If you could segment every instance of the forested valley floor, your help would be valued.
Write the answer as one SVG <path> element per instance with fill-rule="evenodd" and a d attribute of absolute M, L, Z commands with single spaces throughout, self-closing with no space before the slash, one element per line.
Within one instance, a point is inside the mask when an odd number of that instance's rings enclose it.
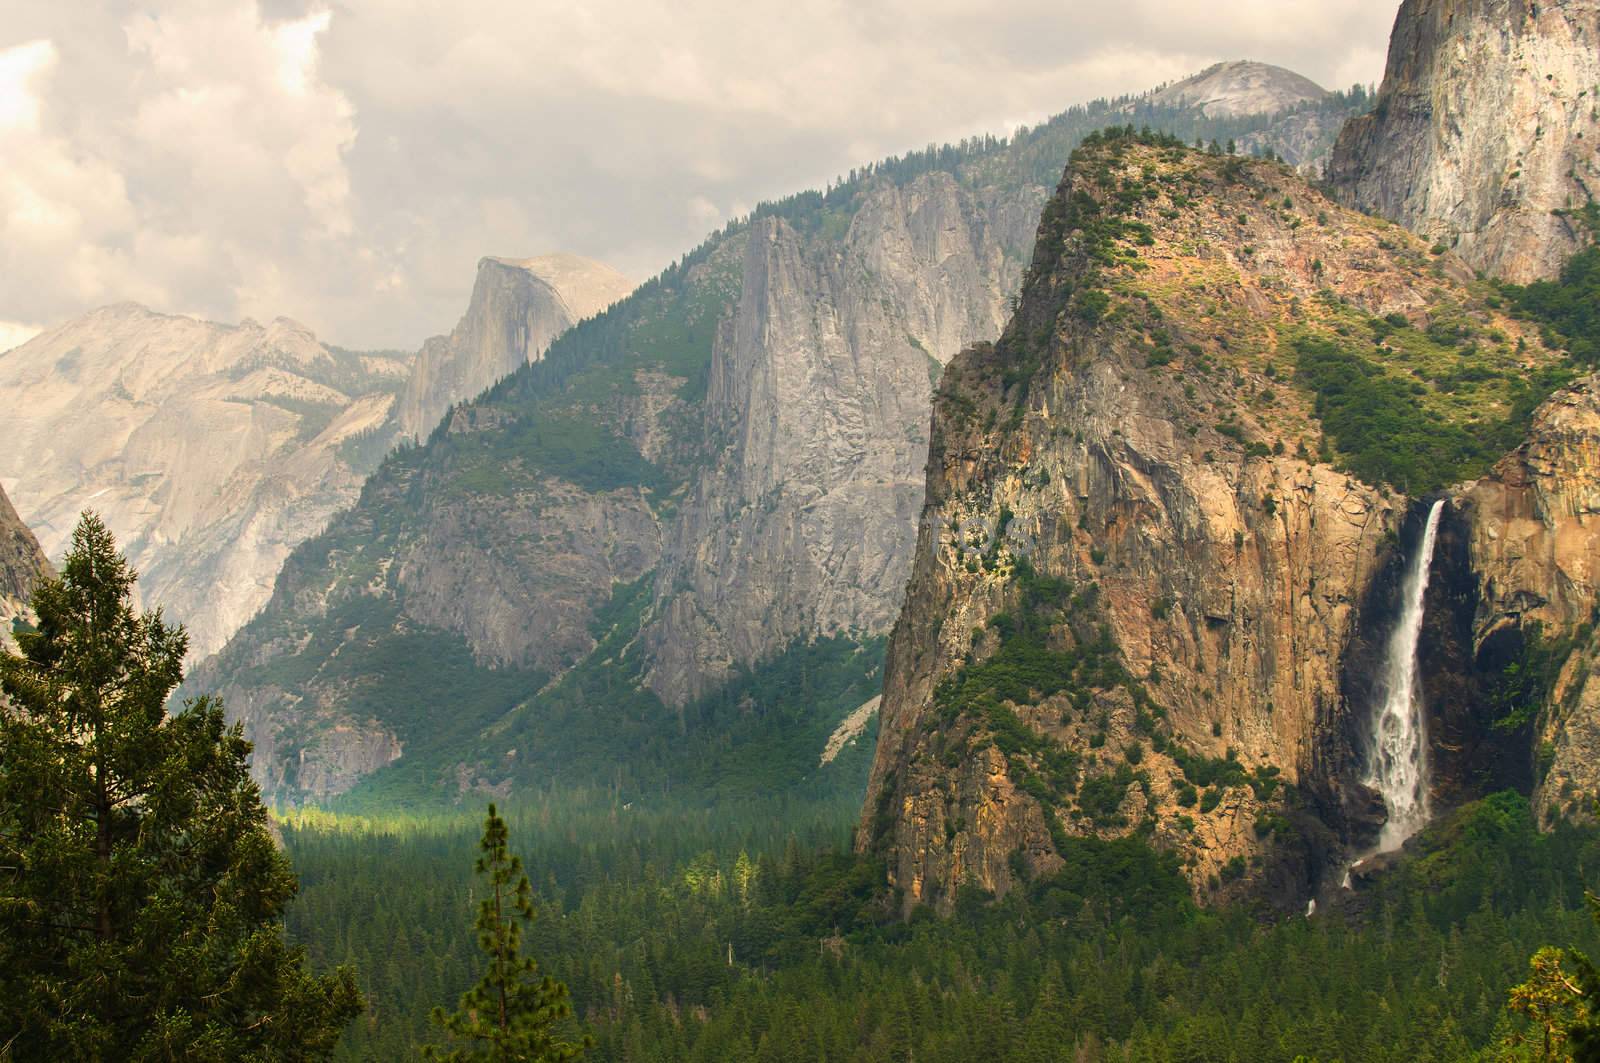
<path fill-rule="evenodd" d="M 1600 867 L 1600 834 L 1568 826 L 1540 836 L 1523 798 L 1507 792 L 1471 805 L 1427 831 L 1413 859 L 1309 920 L 1244 908 L 1200 910 L 1177 868 L 1137 840 L 1083 843 L 1062 874 L 990 905 L 980 893 L 967 893 L 949 921 L 921 912 L 902 923 L 880 904 L 881 870 L 852 856 L 847 841 L 859 807 L 849 794 L 720 810 L 609 805 L 604 794 L 530 799 L 509 813 L 512 846 L 523 854 L 540 899 L 528 946 L 547 972 L 570 985 L 577 1017 L 597 1041 L 594 1057 L 607 1060 L 1293 1060 L 1455 1060 L 1476 1058 L 1521 1024 L 1506 1012 L 1507 990 L 1526 977 L 1529 954 L 1546 942 L 1600 951 L 1600 937 L 1583 902 L 1586 870 Z M 282 829 L 302 886 L 288 925 L 319 967 L 352 962 L 360 972 L 369 1010 L 345 1034 L 340 1059 L 403 1058 L 434 1036 L 426 1017 L 433 1003 L 453 1000 L 474 979 L 477 960 L 469 923 L 476 816 L 382 821 L 308 812 L 288 817 Z"/>

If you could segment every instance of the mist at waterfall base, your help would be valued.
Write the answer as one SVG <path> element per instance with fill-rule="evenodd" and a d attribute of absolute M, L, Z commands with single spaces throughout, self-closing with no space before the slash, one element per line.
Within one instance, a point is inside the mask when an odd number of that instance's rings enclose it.
<path fill-rule="evenodd" d="M 1417 547 L 1408 563 L 1402 583 L 1400 612 L 1389 638 L 1377 687 L 1378 705 L 1368 737 L 1366 752 L 1367 775 L 1364 782 L 1382 794 L 1388 815 L 1375 847 L 1364 857 L 1396 850 L 1427 823 L 1429 815 L 1426 724 L 1417 657 L 1430 569 L 1444 500 L 1432 503 Z"/>

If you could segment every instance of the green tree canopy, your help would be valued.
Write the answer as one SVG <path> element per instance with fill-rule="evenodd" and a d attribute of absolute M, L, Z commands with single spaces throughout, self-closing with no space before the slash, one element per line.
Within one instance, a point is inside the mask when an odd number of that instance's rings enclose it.
<path fill-rule="evenodd" d="M 1536 1060 L 1540 1063 L 1600 1063 L 1600 970 L 1579 948 L 1540 947 L 1529 960 L 1530 978 L 1510 990 L 1507 1009 L 1522 1020 L 1519 1026 L 1511 1027 L 1487 1056 L 1496 1063 L 1519 1063 Z M 1586 890 L 1585 900 L 1591 916 L 1600 925 L 1600 897 Z M 1600 816 L 1600 802 L 1595 803 L 1594 812 Z"/>
<path fill-rule="evenodd" d="M 461 1063 L 551 1063 L 579 1058 L 592 1042 L 585 1036 L 577 1042 L 560 1041 L 558 1024 L 572 1014 L 566 985 L 547 975 L 540 977 L 537 961 L 521 954 L 522 926 L 535 918 L 531 888 L 519 858 L 509 853 L 507 824 L 490 804 L 475 870 L 488 878 L 488 893 L 480 903 L 476 926 L 479 944 L 490 964 L 477 984 L 462 995 L 457 1013 L 435 1008 L 432 1017 L 455 1041 L 466 1043 L 448 1050 L 431 1045 L 424 1049 L 424 1057 Z"/>
<path fill-rule="evenodd" d="M 320 978 L 307 971 L 303 951 L 286 946 L 281 917 L 298 884 L 268 832 L 265 810 L 246 767 L 250 748 L 238 727 L 226 727 L 220 702 L 202 696 L 169 716 L 166 701 L 181 679 L 187 636 L 156 613 L 139 614 L 130 603 L 135 576 L 102 521 L 86 513 L 75 531 L 59 578 L 40 584 L 33 598 L 38 628 L 19 636 L 20 653 L 0 652 L 0 967 L 0 1059 L 297 1060 L 324 1058 L 361 1004 L 353 977 L 346 969 Z"/>

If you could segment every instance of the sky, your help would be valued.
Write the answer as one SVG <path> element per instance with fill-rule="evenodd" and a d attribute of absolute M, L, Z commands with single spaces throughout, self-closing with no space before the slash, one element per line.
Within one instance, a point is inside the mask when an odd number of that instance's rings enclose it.
<path fill-rule="evenodd" d="M 1002 134 L 1096 97 L 1142 91 L 1229 58 L 1256 59 L 1289 67 L 1332 89 L 1378 82 L 1398 0 L 874 0 L 636 0 L 620 3 L 531 0 L 8 0 L 0 29 L 0 350 L 95 307 L 127 300 L 224 322 L 290 316 L 343 347 L 409 349 L 452 327 L 464 309 L 480 256 L 528 257 L 561 249 L 599 259 L 641 281 L 762 200 L 806 189 L 883 156 L 983 132 Z"/>

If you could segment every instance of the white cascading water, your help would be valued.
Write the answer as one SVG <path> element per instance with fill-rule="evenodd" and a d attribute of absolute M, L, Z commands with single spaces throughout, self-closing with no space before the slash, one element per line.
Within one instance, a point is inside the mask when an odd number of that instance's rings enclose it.
<path fill-rule="evenodd" d="M 1444 503 L 1442 498 L 1430 507 L 1422 539 L 1404 577 L 1400 618 L 1390 637 L 1379 688 L 1382 704 L 1369 739 L 1367 784 L 1381 792 L 1389 814 L 1374 851 L 1381 853 L 1395 850 L 1426 824 L 1429 815 L 1424 712 L 1417 670 L 1417 650 L 1424 614 L 1424 602 L 1439 521 Z"/>

